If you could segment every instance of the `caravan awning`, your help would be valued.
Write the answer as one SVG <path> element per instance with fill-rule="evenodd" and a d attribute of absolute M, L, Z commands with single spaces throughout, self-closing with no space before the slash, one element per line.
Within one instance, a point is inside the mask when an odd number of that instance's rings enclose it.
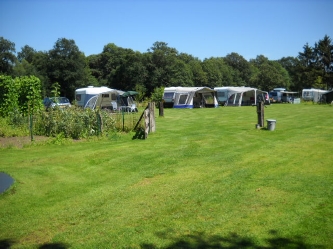
<path fill-rule="evenodd" d="M 119 94 L 123 97 L 127 97 L 132 96 L 140 94 L 139 93 L 135 91 L 129 91 L 125 92 L 121 94 Z"/>

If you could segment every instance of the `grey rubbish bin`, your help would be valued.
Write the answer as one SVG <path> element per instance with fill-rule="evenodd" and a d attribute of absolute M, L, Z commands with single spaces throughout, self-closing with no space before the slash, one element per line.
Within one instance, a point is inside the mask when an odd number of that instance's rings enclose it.
<path fill-rule="evenodd" d="M 276 120 L 270 119 L 265 120 L 267 121 L 267 129 L 271 131 L 274 131 L 275 129 L 276 124 Z"/>

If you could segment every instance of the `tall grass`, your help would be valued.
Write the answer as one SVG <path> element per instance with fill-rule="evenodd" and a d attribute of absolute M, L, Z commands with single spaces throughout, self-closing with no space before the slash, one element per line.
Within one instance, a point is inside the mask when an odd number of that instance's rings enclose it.
<path fill-rule="evenodd" d="M 330 248 L 333 243 L 333 201 L 332 168 L 333 108 L 329 106 L 276 104 L 265 108 L 265 119 L 277 119 L 275 131 L 255 129 L 257 116 L 255 107 L 222 107 L 214 109 L 197 109 L 189 110 L 164 109 L 164 117 L 156 117 L 156 132 L 149 135 L 148 140 L 132 140 L 133 133 L 124 134 L 115 138 L 110 137 L 92 142 L 84 142 L 61 145 L 33 146 L 20 149 L 10 148 L 0 150 L 0 171 L 6 172 L 16 180 L 14 186 L 0 196 L 0 245 L 10 245 L 14 248 L 33 248 L 45 246 L 60 246 L 74 248 Z"/>

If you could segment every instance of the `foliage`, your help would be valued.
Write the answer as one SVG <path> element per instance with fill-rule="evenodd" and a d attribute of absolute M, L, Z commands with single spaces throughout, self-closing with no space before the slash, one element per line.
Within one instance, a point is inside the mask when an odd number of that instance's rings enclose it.
<path fill-rule="evenodd" d="M 93 135 L 98 135 L 100 130 L 105 134 L 112 133 L 116 131 L 116 125 L 115 120 L 109 112 L 96 110 L 86 109 L 72 107 L 70 108 L 61 109 L 59 108 L 51 108 L 47 111 L 40 111 L 34 115 L 34 134 L 55 137 L 61 134 L 66 138 L 71 138 L 75 139 L 86 138 Z M 98 122 L 99 116 L 102 121 L 102 124 L 99 124 Z"/>
<path fill-rule="evenodd" d="M 3 38 L 4 37 L 0 37 L 0 74 L 2 74 L 11 75 L 13 68 L 14 64 L 16 60 L 15 51 L 16 53 L 15 47 L 15 43 L 12 42 Z"/>
<path fill-rule="evenodd" d="M 48 72 L 48 76 L 51 82 L 57 82 L 61 85 L 60 93 L 61 95 L 69 98 L 74 100 L 74 93 L 76 89 L 83 85 L 87 84 L 87 79 L 89 79 L 89 70 L 84 70 L 87 66 L 84 54 L 78 48 L 73 40 L 63 39 L 58 39 L 53 48 L 49 52 Z"/>
<path fill-rule="evenodd" d="M 251 78 L 251 85 L 260 89 L 265 89 L 268 91 L 270 91 L 277 87 L 283 87 L 289 90 L 290 82 L 290 78 L 288 73 L 286 69 L 279 63 L 275 61 L 271 61 L 266 57 L 261 55 L 254 59 L 250 60 L 250 62 L 254 68 L 257 68 L 256 73 Z"/>
<path fill-rule="evenodd" d="M 56 82 L 52 84 L 52 89 L 51 91 L 52 97 L 59 97 L 60 95 L 60 86 L 58 82 Z"/>
<path fill-rule="evenodd" d="M 10 117 L 0 117 L 0 137 L 11 137 L 28 136 L 29 134 L 29 122 L 27 117 L 23 117 L 21 114 L 17 113 L 13 113 Z"/>
<path fill-rule="evenodd" d="M 9 76 L 0 75 L 0 115 L 3 117 L 11 115 L 11 113 L 15 113 L 18 112 L 23 115 L 31 114 L 36 111 L 42 108 L 40 89 L 41 89 L 40 81 L 37 77 L 33 76 L 25 76 L 13 78 Z"/>
<path fill-rule="evenodd" d="M 19 81 L 15 80 L 10 76 L 0 75 L 0 116 L 5 117 L 9 115 L 11 113 L 15 112 L 19 109 L 19 105 L 18 101 L 19 97 L 19 92 L 20 86 Z"/>
<path fill-rule="evenodd" d="M 25 46 L 21 48 L 21 51 L 17 53 L 17 58 L 19 62 L 22 62 L 24 60 L 28 62 L 28 63 L 32 63 L 34 59 L 34 55 L 38 52 L 35 49 L 27 45 L 25 45 Z"/>
<path fill-rule="evenodd" d="M 51 108 L 46 111 L 41 110 L 34 114 L 34 125 L 33 132 L 35 135 L 39 135 L 53 137 L 62 136 L 66 138 L 78 139 L 96 136 L 110 136 L 119 132 L 131 132 L 139 119 L 139 113 L 133 113 L 129 114 L 125 113 L 111 113 L 107 110 L 98 110 L 100 109 L 93 110 L 89 108 L 85 109 L 74 107 L 66 108 L 62 109 L 58 107 Z"/>
<path fill-rule="evenodd" d="M 233 70 L 233 81 L 235 86 L 248 86 L 250 81 L 251 73 L 252 73 L 250 64 L 249 63 L 245 58 L 238 54 L 234 52 L 232 53 L 227 55 L 224 59 L 224 60 Z"/>
<path fill-rule="evenodd" d="M 20 111 L 23 114 L 32 114 L 36 111 L 40 110 L 43 106 L 42 107 L 41 96 L 41 85 L 40 81 L 37 77 L 33 76 L 23 76 L 15 79 L 17 82 L 18 80 L 19 90 L 18 103 Z"/>
<path fill-rule="evenodd" d="M 138 95 L 135 97 L 137 101 L 141 101 L 139 102 L 143 101 L 147 93 L 147 90 L 144 85 L 140 84 L 136 84 L 135 89 L 136 92 L 138 92 Z"/>
<path fill-rule="evenodd" d="M 158 88 L 155 88 L 151 96 L 151 99 L 152 101 L 157 103 L 162 101 L 164 92 L 164 88 L 162 87 Z"/>

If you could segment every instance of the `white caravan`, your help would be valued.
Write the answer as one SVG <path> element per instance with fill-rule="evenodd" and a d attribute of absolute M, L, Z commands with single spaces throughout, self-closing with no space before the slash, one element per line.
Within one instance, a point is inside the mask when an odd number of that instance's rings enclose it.
<path fill-rule="evenodd" d="M 75 95 L 76 105 L 84 108 L 87 104 L 88 101 L 93 97 L 98 95 L 98 94 L 114 90 L 112 89 L 104 86 L 100 87 L 89 86 L 85 88 L 76 89 L 75 91 Z"/>
<path fill-rule="evenodd" d="M 304 101 L 308 101 L 319 102 L 321 99 L 322 95 L 328 92 L 329 91 L 325 90 L 310 88 L 312 89 L 303 89 L 302 92 L 302 98 Z"/>

